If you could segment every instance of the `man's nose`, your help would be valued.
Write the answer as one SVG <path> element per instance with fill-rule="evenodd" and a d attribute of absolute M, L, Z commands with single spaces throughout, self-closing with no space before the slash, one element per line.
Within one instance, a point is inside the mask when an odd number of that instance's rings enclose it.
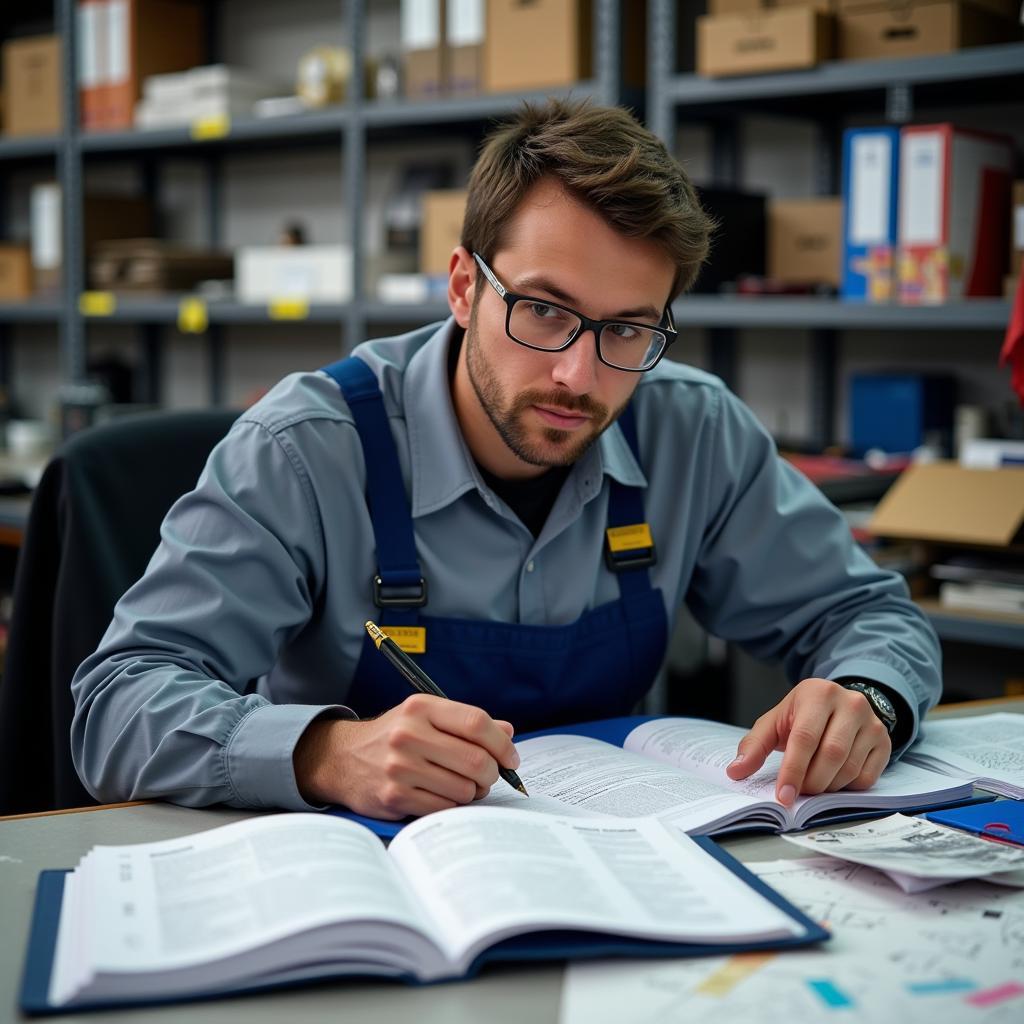
<path fill-rule="evenodd" d="M 595 383 L 598 360 L 595 333 L 591 330 L 585 328 L 569 347 L 555 354 L 555 361 L 552 371 L 552 378 L 556 383 L 564 385 L 574 394 L 582 394 L 592 391 Z"/>

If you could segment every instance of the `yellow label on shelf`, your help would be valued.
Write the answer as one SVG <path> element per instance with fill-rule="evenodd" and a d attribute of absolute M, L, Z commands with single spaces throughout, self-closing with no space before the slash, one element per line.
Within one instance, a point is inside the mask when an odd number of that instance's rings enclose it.
<path fill-rule="evenodd" d="M 208 314 L 206 302 L 202 298 L 186 297 L 180 301 L 178 311 L 178 330 L 182 333 L 202 334 L 208 329 Z"/>
<path fill-rule="evenodd" d="M 231 125 L 229 115 L 216 115 L 198 119 L 191 124 L 191 137 L 198 141 L 222 138 L 229 134 Z"/>
<path fill-rule="evenodd" d="M 426 629 L 422 627 L 410 627 L 381 625 L 381 630 L 399 646 L 405 653 L 414 654 L 426 654 Z"/>
<path fill-rule="evenodd" d="M 284 298 L 271 301 L 268 306 L 268 313 L 270 318 L 276 320 L 298 320 L 307 319 L 309 312 L 309 304 L 306 299 L 298 298 Z"/>
<path fill-rule="evenodd" d="M 100 317 L 112 315 L 116 309 L 116 298 L 114 293 L 98 291 L 89 291 L 81 293 L 79 300 L 79 310 L 83 316 Z"/>
<path fill-rule="evenodd" d="M 631 550 L 653 547 L 653 540 L 649 525 L 644 523 L 611 528 L 606 531 L 610 550 L 614 553 Z"/>

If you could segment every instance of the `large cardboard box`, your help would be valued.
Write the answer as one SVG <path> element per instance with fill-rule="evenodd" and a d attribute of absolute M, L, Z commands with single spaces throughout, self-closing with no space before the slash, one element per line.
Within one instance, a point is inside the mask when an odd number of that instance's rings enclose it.
<path fill-rule="evenodd" d="M 420 271 L 427 275 L 447 275 L 452 251 L 461 244 L 461 238 L 467 194 L 466 189 L 454 190 L 437 190 L 424 193 L 422 225 L 420 237 Z"/>
<path fill-rule="evenodd" d="M 840 196 L 819 198 L 775 200 L 769 204 L 768 221 L 768 274 L 770 278 L 793 283 L 822 283 L 838 286 L 841 279 L 842 253 L 842 202 Z"/>
<path fill-rule="evenodd" d="M 948 53 L 963 48 L 1014 39 L 1010 22 L 989 10 L 962 0 L 883 0 L 871 6 L 840 12 L 838 18 L 838 56 L 843 59 L 901 58 Z"/>
<path fill-rule="evenodd" d="M 1024 542 L 1024 470 L 1017 468 L 980 469 L 967 468 L 954 461 L 914 464 L 902 474 L 879 503 L 868 525 L 870 532 L 877 536 L 927 541 L 946 544 L 984 545 L 1000 547 Z"/>
<path fill-rule="evenodd" d="M 11 136 L 28 136 L 58 134 L 62 128 L 61 45 L 58 36 L 41 36 L 5 42 L 0 53 L 3 66 L 4 133 Z"/>
<path fill-rule="evenodd" d="M 484 46 L 484 83 L 487 92 L 527 91 L 570 85 L 590 77 L 592 45 L 592 0 L 488 0 L 486 31 Z"/>
<path fill-rule="evenodd" d="M 1011 241 L 1010 261 L 1011 277 L 1018 277 L 1024 267 L 1024 181 L 1016 181 L 1013 186 L 1012 203 Z"/>
<path fill-rule="evenodd" d="M 737 14 L 756 13 L 769 5 L 761 0 L 707 0 L 707 14 L 714 16 Z"/>
<path fill-rule="evenodd" d="M 32 272 L 29 246 L 25 244 L 0 243 L 0 302 L 19 301 L 29 298 L 32 293 Z"/>
<path fill-rule="evenodd" d="M 931 3 L 945 3 L 947 0 L 831 0 L 834 9 L 840 12 L 857 11 L 887 5 L 894 8 L 907 7 L 909 2 L 919 7 Z M 1005 20 L 1019 20 L 1021 6 L 1019 0 L 968 0 L 974 6 L 985 8 Z M 775 3 L 799 3 L 803 0 L 774 0 Z"/>
<path fill-rule="evenodd" d="M 698 19 L 696 65 L 699 75 L 720 76 L 768 72 L 811 67 L 832 56 L 834 48 L 834 22 L 832 16 L 808 6 L 781 7 L 751 15 L 703 16 Z"/>
<path fill-rule="evenodd" d="M 400 33 L 403 73 L 403 90 L 406 97 L 414 99 L 436 99 L 442 94 L 446 75 L 444 38 L 445 28 L 445 0 L 402 0 L 400 12 Z"/>

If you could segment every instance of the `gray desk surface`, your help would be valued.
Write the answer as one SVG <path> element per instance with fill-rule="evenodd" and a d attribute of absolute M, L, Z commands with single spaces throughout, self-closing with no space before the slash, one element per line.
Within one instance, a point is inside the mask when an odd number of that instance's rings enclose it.
<path fill-rule="evenodd" d="M 86 1022 L 115 1021 L 119 1024 L 154 1021 L 199 1024 L 239 1021 L 255 1024 L 374 1020 L 374 1024 L 488 1024 L 556 1024 L 558 1017 L 562 967 L 546 966 L 493 969 L 471 982 L 412 988 L 393 983 L 349 982 L 239 999 L 102 1014 L 67 1015 L 56 1019 Z M 211 828 L 250 816 L 247 812 L 222 809 L 192 810 L 158 802 L 0 820 L 0 920 L 5 928 L 0 951 L 0 1022 L 26 1019 L 15 1009 L 37 876 L 40 869 L 72 867 L 93 845 L 130 843 L 168 838 Z M 744 862 L 811 855 L 772 835 L 724 840 L 723 845 Z M 1004 702 L 980 701 L 947 709 L 950 714 L 977 714 L 997 710 L 1024 711 L 1024 697 Z"/>

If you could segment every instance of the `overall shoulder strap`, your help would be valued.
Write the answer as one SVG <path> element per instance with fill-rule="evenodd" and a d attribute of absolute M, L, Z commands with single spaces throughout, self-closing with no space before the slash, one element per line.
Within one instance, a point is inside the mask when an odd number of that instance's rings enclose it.
<path fill-rule="evenodd" d="M 426 604 L 426 586 L 417 560 L 410 502 L 403 481 L 396 448 L 376 376 L 367 364 L 357 357 L 349 357 L 322 368 L 338 384 L 351 410 L 365 458 L 367 499 L 376 545 L 378 574 L 373 583 L 374 601 L 380 608 L 410 608 Z"/>

